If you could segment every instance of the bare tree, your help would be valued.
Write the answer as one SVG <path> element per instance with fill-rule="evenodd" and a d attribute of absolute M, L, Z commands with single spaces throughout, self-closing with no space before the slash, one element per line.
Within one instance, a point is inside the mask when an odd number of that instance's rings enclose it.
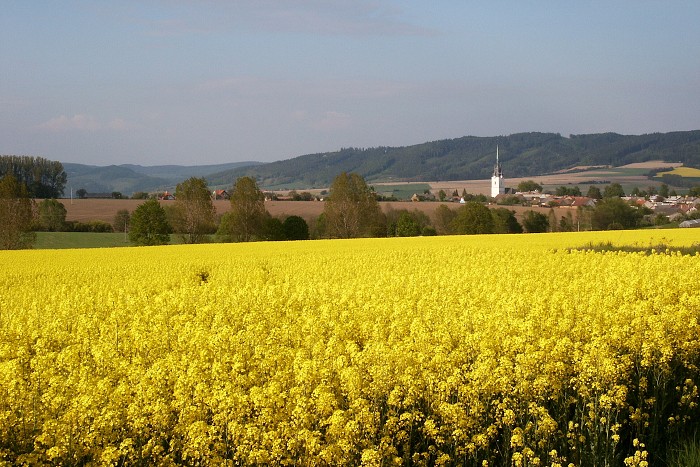
<path fill-rule="evenodd" d="M 330 189 L 330 195 L 325 205 L 324 210 L 327 232 L 331 237 L 348 238 L 371 236 L 384 236 L 386 232 L 384 216 L 380 208 L 375 195 L 360 175 L 353 173 L 342 173 L 334 179 Z"/>
<path fill-rule="evenodd" d="M 214 228 L 215 210 L 210 191 L 204 178 L 192 177 L 177 185 L 175 193 L 176 201 L 172 223 L 175 231 L 182 235 L 183 239 L 186 243 L 202 243 L 208 234 L 213 233 Z"/>

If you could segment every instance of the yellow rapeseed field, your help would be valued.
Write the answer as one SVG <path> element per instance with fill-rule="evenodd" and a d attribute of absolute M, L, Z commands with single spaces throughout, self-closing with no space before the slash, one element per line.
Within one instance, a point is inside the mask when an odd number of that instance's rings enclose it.
<path fill-rule="evenodd" d="M 689 245 L 698 240 L 698 231 L 681 230 L 348 240 L 77 250 L 0 252 L 0 464 L 105 465 L 450 465 L 489 466 L 646 465 L 700 421 L 698 386 L 700 379 L 700 255 L 572 252 L 565 248 L 592 243 Z"/>
<path fill-rule="evenodd" d="M 700 177 L 700 169 L 690 167 L 686 167 L 680 166 L 682 167 L 677 167 L 670 171 L 660 172 L 657 176 L 661 176 L 666 174 L 671 175 L 678 175 L 682 177 Z"/>

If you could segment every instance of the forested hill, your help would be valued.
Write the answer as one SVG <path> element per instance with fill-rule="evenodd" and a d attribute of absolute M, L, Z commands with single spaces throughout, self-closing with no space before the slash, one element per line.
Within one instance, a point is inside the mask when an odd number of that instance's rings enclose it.
<path fill-rule="evenodd" d="M 261 185 L 268 188 L 301 186 L 306 187 L 325 187 L 341 172 L 356 172 L 370 181 L 423 181 L 485 179 L 491 176 L 498 146 L 506 177 L 523 177 L 540 175 L 582 165 L 621 165 L 652 160 L 677 161 L 689 166 L 700 167 L 700 130 L 693 131 L 636 135 L 623 135 L 612 133 L 564 136 L 551 133 L 525 133 L 494 137 L 467 137 L 429 142 L 407 147 L 348 148 L 335 152 L 311 154 L 253 167 L 236 168 L 208 176 L 207 180 L 212 185 L 227 185 L 240 176 L 255 176 Z"/>

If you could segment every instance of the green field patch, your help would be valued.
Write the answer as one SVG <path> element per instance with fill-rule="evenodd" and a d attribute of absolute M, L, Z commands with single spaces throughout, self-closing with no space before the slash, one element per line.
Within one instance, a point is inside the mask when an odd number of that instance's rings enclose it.
<path fill-rule="evenodd" d="M 618 167 L 616 168 L 606 169 L 604 173 L 610 174 L 614 174 L 622 176 L 645 176 L 649 173 L 649 169 L 643 168 L 628 168 Z"/>
<path fill-rule="evenodd" d="M 36 232 L 36 242 L 33 249 L 70 249 L 93 248 L 106 248 L 134 246 L 123 233 L 103 233 L 81 232 Z M 170 244 L 183 244 L 181 236 L 173 233 L 170 237 Z"/>
<path fill-rule="evenodd" d="M 60 249 L 83 248 L 104 248 L 128 246 L 132 246 L 128 239 L 124 233 L 103 233 L 81 232 L 36 232 L 36 238 L 35 249 Z"/>
<path fill-rule="evenodd" d="M 373 185 L 377 194 L 387 197 L 394 197 L 399 200 L 408 200 L 415 194 L 422 195 L 425 190 L 430 190 L 431 186 L 426 183 L 413 183 L 409 184 L 383 185 Z"/>

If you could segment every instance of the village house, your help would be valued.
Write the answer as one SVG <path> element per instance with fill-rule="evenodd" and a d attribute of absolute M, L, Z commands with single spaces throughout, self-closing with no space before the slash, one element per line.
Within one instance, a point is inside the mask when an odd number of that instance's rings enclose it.
<path fill-rule="evenodd" d="M 226 190 L 222 189 L 217 189 L 219 190 L 214 190 L 212 193 L 213 200 L 227 200 L 231 199 L 229 194 Z"/>
<path fill-rule="evenodd" d="M 676 196 L 665 198 L 655 195 L 646 200 L 642 198 L 643 206 L 651 210 L 656 214 L 660 214 L 669 217 L 670 221 L 677 218 L 697 211 L 700 202 L 700 198 Z"/>

